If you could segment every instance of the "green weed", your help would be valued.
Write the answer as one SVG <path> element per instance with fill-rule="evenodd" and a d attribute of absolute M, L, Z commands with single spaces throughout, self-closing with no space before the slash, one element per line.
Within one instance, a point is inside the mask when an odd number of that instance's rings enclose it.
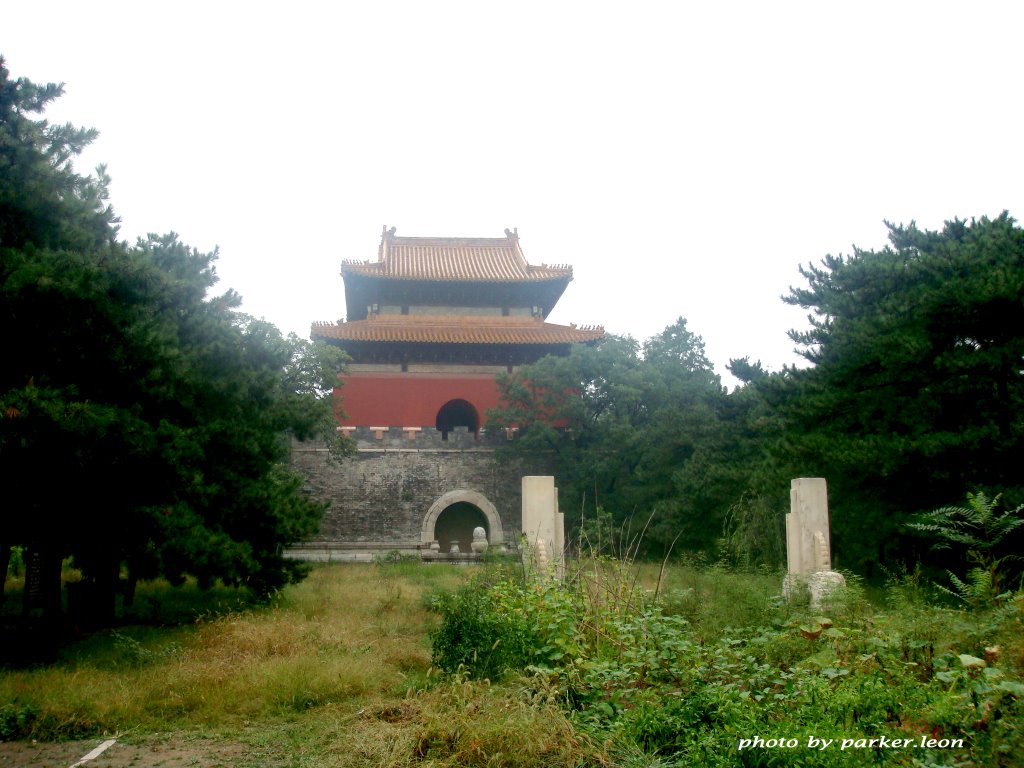
<path fill-rule="evenodd" d="M 912 759 L 943 765 L 949 758 L 990 766 L 1012 766 L 1020 740 L 1024 678 L 1012 632 L 1019 632 L 1023 598 L 994 611 L 965 613 L 919 603 L 908 606 L 906 593 L 892 598 L 899 610 L 891 613 L 868 602 L 859 580 L 852 575 L 833 616 L 810 615 L 773 598 L 780 580 L 774 574 L 741 574 L 719 566 L 676 568 L 658 576 L 669 587 L 659 600 L 646 586 L 650 577 L 632 565 L 591 558 L 576 568 L 570 583 L 506 581 L 475 587 L 465 601 L 439 603 L 444 622 L 455 609 L 472 613 L 474 627 L 515 627 L 515 637 L 529 639 L 504 658 L 505 667 L 531 674 L 531 687 L 538 700 L 558 704 L 582 733 L 634 765 L 641 754 L 653 764 L 670 765 L 907 765 L 909 757 L 903 751 L 813 754 L 806 750 L 808 739 L 914 740 L 940 734 L 963 745 L 956 754 L 920 746 Z M 475 655 L 462 654 L 459 671 L 480 677 L 490 670 L 486 646 L 500 635 L 453 632 L 450 636 L 435 635 L 435 654 L 441 654 L 453 636 L 474 640 Z M 806 748 L 782 757 L 766 751 L 740 752 L 740 740 L 754 735 L 798 740 Z M 1014 651 L 1000 660 L 999 637 Z M 971 654 L 988 653 L 991 662 Z"/>

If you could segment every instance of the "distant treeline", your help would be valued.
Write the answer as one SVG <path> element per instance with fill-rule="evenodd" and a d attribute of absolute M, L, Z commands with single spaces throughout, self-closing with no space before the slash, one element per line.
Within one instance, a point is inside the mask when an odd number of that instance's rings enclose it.
<path fill-rule="evenodd" d="M 501 379 L 505 407 L 491 414 L 492 425 L 518 424 L 522 437 L 509 451 L 549 451 L 554 458 L 562 509 L 586 534 L 611 533 L 653 555 L 673 547 L 754 565 L 784 563 L 783 525 L 791 477 L 825 477 L 829 482 L 833 547 L 837 565 L 874 576 L 878 565 L 891 566 L 927 558 L 929 543 L 910 534 L 905 525 L 914 513 L 964 501 L 968 492 L 983 491 L 1009 505 L 1024 502 L 1024 232 L 1006 212 L 996 218 L 948 222 L 940 232 L 889 224 L 891 245 L 879 251 L 859 250 L 799 269 L 804 282 L 782 299 L 809 310 L 810 329 L 789 333 L 809 366 L 772 372 L 748 357 L 731 361 L 728 368 L 743 384 L 729 393 L 705 355 L 703 341 L 681 319 L 641 345 L 631 338 L 610 337 L 599 348 L 579 347 L 567 358 L 547 358 Z"/>

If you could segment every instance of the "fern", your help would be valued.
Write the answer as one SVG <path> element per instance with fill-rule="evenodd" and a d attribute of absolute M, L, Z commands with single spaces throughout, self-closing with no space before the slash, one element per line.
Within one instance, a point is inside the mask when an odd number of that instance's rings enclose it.
<path fill-rule="evenodd" d="M 919 515 L 915 522 L 907 524 L 910 529 L 935 539 L 933 549 L 949 549 L 956 545 L 966 547 L 966 561 L 975 566 L 968 571 L 965 580 L 948 570 L 953 588 L 938 587 L 943 591 L 976 607 L 990 604 L 1005 596 L 1002 587 L 1006 564 L 1011 561 L 1022 559 L 1016 555 L 997 556 L 996 548 L 1011 533 L 1024 524 L 1021 514 L 1024 504 L 1012 510 L 1000 508 L 1001 495 L 990 498 L 982 492 L 967 494 L 967 505 L 944 507 Z"/>

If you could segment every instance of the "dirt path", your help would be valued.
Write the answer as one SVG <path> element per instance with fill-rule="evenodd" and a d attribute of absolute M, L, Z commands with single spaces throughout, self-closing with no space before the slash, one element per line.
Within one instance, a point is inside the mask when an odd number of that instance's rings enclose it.
<path fill-rule="evenodd" d="M 236 743 L 168 737 L 158 737 L 144 740 L 117 741 L 98 756 L 82 764 L 81 768 L 202 768 L 238 766 L 249 764 L 249 747 Z M 102 744 L 106 739 L 53 743 L 19 742 L 0 742 L 0 768 L 70 768 Z"/>

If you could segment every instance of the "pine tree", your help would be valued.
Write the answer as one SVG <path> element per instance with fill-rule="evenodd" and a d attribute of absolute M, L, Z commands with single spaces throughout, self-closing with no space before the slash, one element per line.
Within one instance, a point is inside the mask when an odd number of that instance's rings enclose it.
<path fill-rule="evenodd" d="M 78 177 L 70 163 L 95 133 L 28 119 L 60 94 L 60 87 L 12 80 L 0 64 L 0 332 L 6 340 L 4 365 L 0 369 L 0 479 L 5 491 L 5 513 L 0 522 L 0 552 L 16 544 L 44 554 L 51 565 L 70 555 L 84 572 L 97 614 L 110 616 L 119 572 L 126 565 L 131 579 L 162 573 L 176 582 L 191 574 L 207 585 L 218 578 L 266 593 L 299 574 L 283 556 L 283 546 L 314 534 L 322 507 L 302 494 L 300 480 L 288 470 L 289 436 L 306 437 L 320 430 L 334 436 L 330 394 L 342 362 L 337 350 L 282 336 L 274 326 L 239 313 L 240 297 L 231 290 L 214 294 L 216 254 L 189 248 L 174 235 L 152 236 L 131 246 L 116 240 L 116 218 L 105 202 L 105 175 Z"/>
<path fill-rule="evenodd" d="M 1024 233 L 1006 212 L 997 218 L 948 222 L 940 233 L 890 224 L 890 246 L 879 251 L 855 250 L 851 256 L 827 256 L 821 264 L 800 270 L 808 285 L 793 289 L 784 300 L 811 310 L 810 330 L 790 333 L 813 367 L 777 377 L 766 390 L 774 405 L 785 415 L 793 471 L 829 477 L 837 548 L 867 562 L 885 556 L 886 549 L 898 542 L 902 522 L 907 514 L 936 506 L 976 488 L 1003 490 L 1015 500 L 1024 489 L 1019 474 L 1024 444 Z"/>

